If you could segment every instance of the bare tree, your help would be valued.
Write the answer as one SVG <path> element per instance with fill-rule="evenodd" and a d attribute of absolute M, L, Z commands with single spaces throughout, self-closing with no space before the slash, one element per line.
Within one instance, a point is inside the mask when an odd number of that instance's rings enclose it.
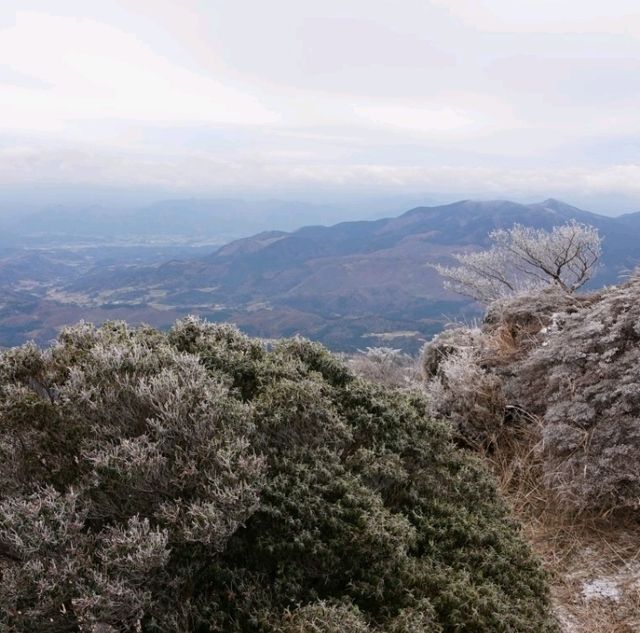
<path fill-rule="evenodd" d="M 459 264 L 455 266 L 435 265 L 436 270 L 446 279 L 445 286 L 486 304 L 497 299 L 546 286 L 556 286 L 567 292 L 573 292 L 589 280 L 600 256 L 602 239 L 596 228 L 572 220 L 549 231 L 515 224 L 512 228 L 496 230 L 489 234 L 493 244 L 488 250 L 453 255 Z"/>

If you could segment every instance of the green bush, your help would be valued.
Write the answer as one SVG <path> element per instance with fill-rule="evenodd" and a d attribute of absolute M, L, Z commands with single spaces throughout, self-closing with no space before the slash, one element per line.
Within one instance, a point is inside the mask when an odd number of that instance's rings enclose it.
<path fill-rule="evenodd" d="M 65 331 L 49 350 L 26 345 L 0 354 L 0 629 L 8 631 L 281 632 L 512 632 L 553 631 L 544 576 L 522 540 L 480 463 L 454 447 L 446 425 L 429 420 L 421 395 L 395 391 L 357 379 L 320 345 L 298 340 L 284 341 L 269 349 L 231 328 L 186 318 L 165 335 L 149 328 L 131 329 L 117 322 L 98 329 L 82 324 Z"/>

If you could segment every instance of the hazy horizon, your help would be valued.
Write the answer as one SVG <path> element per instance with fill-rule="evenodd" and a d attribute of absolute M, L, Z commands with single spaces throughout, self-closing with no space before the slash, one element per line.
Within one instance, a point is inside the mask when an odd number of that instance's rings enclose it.
<path fill-rule="evenodd" d="M 98 203 L 101 196 L 122 205 L 178 197 L 276 198 L 322 204 L 365 204 L 367 200 L 411 200 L 438 203 L 464 198 L 511 199 L 525 203 L 553 196 L 586 209 L 611 215 L 640 210 L 639 100 L 636 76 L 640 67 L 640 11 L 632 1 L 537 3 L 525 7 L 502 0 L 406 0 L 399 7 L 383 0 L 331 0 L 315 6 L 290 0 L 221 2 L 128 0 L 103 2 L 10 0 L 0 7 L 0 86 L 0 203 L 5 206 L 52 195 L 51 203 Z"/>
<path fill-rule="evenodd" d="M 324 218 L 322 211 L 327 210 L 326 220 L 321 224 L 331 224 L 341 221 L 374 219 L 399 215 L 413 208 L 449 205 L 466 200 L 489 201 L 509 201 L 525 205 L 540 203 L 550 198 L 555 198 L 566 204 L 604 216 L 616 217 L 624 214 L 640 212 L 640 201 L 622 196 L 589 196 L 517 195 L 492 195 L 481 192 L 453 193 L 372 192 L 368 195 L 337 190 L 333 191 L 313 190 L 246 191 L 234 190 L 223 191 L 175 190 L 150 187 L 104 187 L 81 185 L 48 184 L 27 187 L 11 185 L 0 187 L 0 218 L 18 218 L 55 209 L 74 211 L 96 209 L 116 213 L 141 211 L 163 203 L 192 201 L 196 202 L 244 201 L 250 203 L 280 203 L 314 211 L 307 222 L 302 215 L 298 226 L 317 223 Z"/>

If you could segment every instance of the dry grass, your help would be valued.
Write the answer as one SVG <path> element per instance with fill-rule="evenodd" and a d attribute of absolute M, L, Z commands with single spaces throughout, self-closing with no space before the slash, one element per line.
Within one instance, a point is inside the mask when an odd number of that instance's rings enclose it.
<path fill-rule="evenodd" d="M 534 348 L 538 346 L 540 342 L 539 336 L 542 329 L 549 324 L 544 321 L 540 320 L 525 324 L 503 321 L 489 329 L 485 333 L 485 346 L 483 350 L 483 361 L 492 366 L 505 366 L 521 359 Z"/>
<path fill-rule="evenodd" d="M 491 331 L 487 338 L 487 350 L 492 356 L 495 361 L 500 364 L 505 364 L 511 362 L 519 357 L 523 355 L 523 347 L 520 343 L 521 334 L 516 327 L 513 327 L 508 324 L 503 322 Z"/>
<path fill-rule="evenodd" d="M 523 526 L 524 535 L 532 545 L 551 576 L 552 593 L 557 615 L 567 633 L 640 633 L 640 521 L 631 515 L 602 516 L 569 514 L 559 505 L 552 492 L 543 487 L 540 461 L 536 448 L 539 438 L 539 422 L 530 416 L 526 424 L 517 424 L 504 431 L 491 452 L 485 455 L 497 477 L 502 491 Z M 527 417 L 524 412 L 520 412 L 521 417 Z"/>

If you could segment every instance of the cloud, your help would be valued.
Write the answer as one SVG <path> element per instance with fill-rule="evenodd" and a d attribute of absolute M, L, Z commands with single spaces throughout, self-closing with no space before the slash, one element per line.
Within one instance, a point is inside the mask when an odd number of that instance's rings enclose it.
<path fill-rule="evenodd" d="M 640 14 L 636 0 L 614 0 L 605 4 L 600 0 L 567 0 L 560 2 L 553 0 L 539 0 L 534 3 L 523 3 L 510 0 L 430 0 L 430 4 L 439 6 L 460 20 L 476 29 L 492 33 L 575 34 L 585 35 L 589 33 L 640 36 Z"/>
<path fill-rule="evenodd" d="M 77 121 L 110 118 L 134 120 L 174 122 L 179 121 L 257 125 L 277 122 L 277 113 L 271 111 L 251 92 L 190 71 L 159 55 L 132 34 L 109 25 L 84 18 L 59 17 L 40 13 L 18 11 L 16 15 L 15 24 L 0 31 L 0 57 L 12 61 L 11 74 L 31 77 L 49 87 L 47 94 L 25 85 L 5 87 L 0 105 L 0 125 L 6 129 L 63 130 Z"/>
<path fill-rule="evenodd" d="M 639 106 L 640 13 L 635 0 L 516 3 L 506 0 L 405 0 L 401 9 L 386 0 L 327 0 L 318 4 L 295 0 L 204 2 L 197 0 L 132 0 L 100 3 L 77 0 L 9 0 L 0 6 L 0 86 L 1 182 L 5 182 L 159 183 L 184 188 L 275 188 L 293 183 L 319 186 L 429 189 L 496 193 L 523 192 L 608 191 L 616 188 L 635 196 L 640 129 Z"/>
<path fill-rule="evenodd" d="M 470 127 L 474 122 L 470 116 L 451 108 L 415 107 L 397 104 L 374 104 L 354 107 L 355 113 L 369 123 L 431 133 L 449 132 Z"/>
<path fill-rule="evenodd" d="M 169 190 L 214 193 L 241 187 L 245 194 L 278 189 L 296 188 L 308 191 L 310 195 L 319 188 L 329 187 L 346 193 L 366 189 L 370 195 L 400 191 L 404 194 L 411 192 L 428 192 L 434 195 L 465 196 L 535 198 L 553 196 L 573 198 L 589 196 L 600 197 L 614 194 L 640 200 L 640 163 L 613 165 L 600 168 L 530 169 L 497 169 L 489 167 L 419 166 L 399 166 L 386 164 L 313 164 L 299 161 L 300 156 L 284 154 L 274 161 L 272 157 L 257 156 L 250 160 L 222 159 L 214 154 L 203 152 L 185 152 L 169 156 L 111 152 L 79 146 L 59 147 L 20 146 L 0 149 L 0 185 L 32 182 L 36 179 L 49 184 L 68 184 L 157 187 Z"/>

